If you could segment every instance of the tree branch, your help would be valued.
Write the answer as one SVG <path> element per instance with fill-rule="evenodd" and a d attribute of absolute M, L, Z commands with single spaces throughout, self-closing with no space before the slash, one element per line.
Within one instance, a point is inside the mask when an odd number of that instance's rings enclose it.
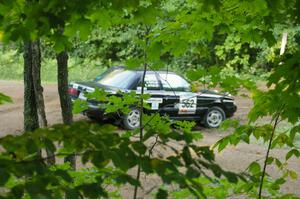
<path fill-rule="evenodd" d="M 271 136 L 269 142 L 267 152 L 266 154 L 264 163 L 263 168 L 262 174 L 260 182 L 259 192 L 258 195 L 258 199 L 261 199 L 263 186 L 264 177 L 266 172 L 267 162 L 271 148 L 272 143 L 275 133 L 275 131 L 279 122 L 280 113 L 278 113 L 275 119 L 275 122 L 273 127 Z"/>

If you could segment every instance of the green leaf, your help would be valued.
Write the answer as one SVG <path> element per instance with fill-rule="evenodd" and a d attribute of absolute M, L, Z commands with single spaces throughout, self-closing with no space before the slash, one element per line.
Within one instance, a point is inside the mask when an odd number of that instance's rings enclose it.
<path fill-rule="evenodd" d="M 200 172 L 198 170 L 191 166 L 189 166 L 186 172 L 186 176 L 189 178 L 198 178 L 200 176 Z"/>
<path fill-rule="evenodd" d="M 87 99 L 95 100 L 99 102 L 103 102 L 107 101 L 107 94 L 104 90 L 99 88 L 95 88 L 95 91 L 90 93 L 85 93 L 85 97 L 87 97 Z"/>
<path fill-rule="evenodd" d="M 289 151 L 286 155 L 286 160 L 288 160 L 294 155 L 296 157 L 300 157 L 300 154 L 299 150 L 295 149 L 293 149 Z"/>
<path fill-rule="evenodd" d="M 74 101 L 73 106 L 73 112 L 74 114 L 78 113 L 82 113 L 84 111 L 88 109 L 88 105 L 87 101 L 82 100 L 78 99 Z"/>
<path fill-rule="evenodd" d="M 289 172 L 290 177 L 294 180 L 297 180 L 298 179 L 298 175 L 295 171 L 291 170 Z"/>
<path fill-rule="evenodd" d="M 274 158 L 272 157 L 268 157 L 267 161 L 267 165 L 269 165 L 273 163 L 274 162 Z"/>
<path fill-rule="evenodd" d="M 182 153 L 182 157 L 186 165 L 187 166 L 191 164 L 192 164 L 193 160 L 192 155 L 191 157 L 190 151 L 188 146 L 185 146 L 183 149 Z"/>
<path fill-rule="evenodd" d="M 52 40 L 54 44 L 54 46 L 53 47 L 56 53 L 59 53 L 67 49 L 67 48 L 70 44 L 69 45 L 68 38 L 66 36 L 59 34 L 54 34 L 51 39 L 52 39 Z"/>
<path fill-rule="evenodd" d="M 89 160 L 91 156 L 91 152 L 90 151 L 86 151 L 82 156 L 81 160 L 83 164 L 86 164 Z"/>
<path fill-rule="evenodd" d="M 202 132 L 200 132 L 194 131 L 192 134 L 192 136 L 195 141 L 199 141 L 199 140 L 203 139 L 203 135 Z"/>
<path fill-rule="evenodd" d="M 211 150 L 209 146 L 201 146 L 191 145 L 192 149 L 195 151 L 198 156 L 202 156 L 203 157 L 207 160 L 210 161 L 210 162 L 215 160 L 215 158 L 213 150 Z"/>
<path fill-rule="evenodd" d="M 279 169 L 280 168 L 282 167 L 282 164 L 280 160 L 276 158 L 275 161 L 275 163 Z"/>
<path fill-rule="evenodd" d="M 174 156 L 168 156 L 170 157 L 166 158 L 172 162 L 172 164 L 179 166 L 183 166 L 183 165 L 179 158 Z"/>
<path fill-rule="evenodd" d="M 66 199 L 76 199 L 80 198 L 80 193 L 75 189 L 67 189 L 66 192 Z"/>
<path fill-rule="evenodd" d="M 218 152 L 222 151 L 229 143 L 230 139 L 229 137 L 226 137 L 218 141 L 214 147 L 217 146 L 218 146 Z"/>
<path fill-rule="evenodd" d="M 124 171 L 128 170 L 129 166 L 128 162 L 126 162 L 126 158 L 125 157 L 121 157 L 123 156 L 117 152 L 113 151 L 111 155 L 112 161 L 114 165 L 118 168 L 119 168 Z"/>
<path fill-rule="evenodd" d="M 43 139 L 46 149 L 53 153 L 56 151 L 56 147 L 51 140 L 50 140 L 46 138 L 44 139 Z"/>
<path fill-rule="evenodd" d="M 18 186 L 14 186 L 11 191 L 12 191 L 12 192 L 16 199 L 17 198 L 22 198 L 22 197 L 24 193 L 24 185 L 16 185 Z"/>
<path fill-rule="evenodd" d="M 201 69 L 193 70 L 188 70 L 186 74 L 187 78 L 191 80 L 192 81 L 196 81 L 203 77 L 204 75 L 205 77 L 206 71 L 204 69 L 200 68 Z"/>
<path fill-rule="evenodd" d="M 222 130 L 226 130 L 231 127 L 236 128 L 238 127 L 239 123 L 239 121 L 237 120 L 230 119 L 226 119 L 226 120 L 222 122 L 220 127 Z"/>
<path fill-rule="evenodd" d="M 147 50 L 148 59 L 152 61 L 155 61 L 160 59 L 162 48 L 163 50 L 163 44 L 162 46 L 161 42 L 153 42 L 155 43 L 151 43 L 151 44 Z"/>
<path fill-rule="evenodd" d="M 279 185 L 281 185 L 285 183 L 287 181 L 283 178 L 279 178 L 275 180 L 274 184 Z"/>
<path fill-rule="evenodd" d="M 0 93 L 0 105 L 6 103 L 12 103 L 13 102 L 11 98 L 10 97 L 5 95 L 2 93 Z"/>
<path fill-rule="evenodd" d="M 176 57 L 178 57 L 184 53 L 185 53 L 188 47 L 188 45 L 185 41 L 181 40 L 175 40 L 171 45 L 172 50 L 171 48 L 171 50 L 172 54 Z"/>
<path fill-rule="evenodd" d="M 134 14 L 134 19 L 133 17 L 134 23 L 140 24 L 153 25 L 156 21 L 156 16 L 157 18 L 160 13 L 160 10 L 156 9 L 156 7 L 150 5 L 145 7 L 143 6 L 139 7 L 136 12 L 132 13 Z M 135 3 L 139 1 L 125 1 L 128 2 L 133 2 Z"/>
<path fill-rule="evenodd" d="M 0 186 L 4 186 L 8 180 L 10 176 L 10 174 L 1 168 L 0 169 L 0 177 L 1 175 L 0 180 Z"/>
<path fill-rule="evenodd" d="M 120 174 L 116 179 L 117 182 L 123 184 L 129 183 L 130 184 L 134 186 L 140 186 L 140 182 L 136 180 L 136 179 L 129 175 L 125 174 Z"/>
<path fill-rule="evenodd" d="M 73 178 L 69 175 L 67 171 L 63 170 L 56 170 L 54 173 L 54 174 L 59 176 L 63 178 L 66 182 L 72 182 L 73 180 Z"/>
<path fill-rule="evenodd" d="M 223 173 L 226 178 L 227 178 L 229 182 L 233 183 L 237 183 L 238 182 L 238 178 L 236 174 L 231 172 L 225 172 Z"/>
<path fill-rule="evenodd" d="M 69 37 L 70 37 L 74 36 L 77 32 L 78 31 L 79 31 L 79 35 L 82 40 L 86 40 L 88 37 L 91 31 L 92 25 L 89 19 L 84 18 L 80 18 L 67 25 L 65 28 L 64 34 Z"/>
<path fill-rule="evenodd" d="M 248 168 L 250 172 L 254 175 L 258 174 L 259 172 L 260 174 L 261 169 L 260 165 L 256 162 L 252 162 L 249 166 Z"/>
<path fill-rule="evenodd" d="M 137 58 L 130 58 L 132 59 L 128 59 L 126 62 L 126 68 L 130 69 L 134 69 L 142 66 L 143 61 L 141 59 Z"/>
<path fill-rule="evenodd" d="M 148 156 L 146 157 L 141 158 L 140 163 L 139 163 L 144 173 L 145 172 L 147 174 L 151 173 L 152 172 L 153 172 L 151 164 L 151 161 L 149 157 Z"/>
<path fill-rule="evenodd" d="M 93 184 L 85 184 L 78 187 L 79 189 L 83 190 L 84 194 L 87 198 L 99 198 L 99 196 L 102 196 L 107 197 L 107 192 L 101 187 L 97 184 L 95 183 L 91 183 Z"/>
<path fill-rule="evenodd" d="M 156 195 L 156 199 L 167 199 L 168 195 L 168 192 L 167 191 L 160 188 L 157 193 Z"/>
<path fill-rule="evenodd" d="M 100 168 L 105 167 L 109 162 L 106 158 L 102 151 L 95 151 L 97 152 L 93 152 L 92 155 L 92 160 L 91 160 L 94 165 Z"/>
<path fill-rule="evenodd" d="M 138 142 L 133 142 L 132 145 L 133 149 L 139 153 L 140 154 L 145 154 L 147 149 L 147 148 L 142 142 L 136 141 Z"/>

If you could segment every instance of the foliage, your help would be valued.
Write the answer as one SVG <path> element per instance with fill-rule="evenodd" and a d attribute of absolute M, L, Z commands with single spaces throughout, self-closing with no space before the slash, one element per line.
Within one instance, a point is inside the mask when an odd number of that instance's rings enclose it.
<path fill-rule="evenodd" d="M 236 197 L 249 198 L 247 197 L 255 198 L 257 194 L 254 190 L 253 192 L 253 186 L 255 186 L 255 182 L 254 184 L 251 179 L 247 182 L 241 181 L 237 184 L 234 184 L 229 182 L 225 179 L 217 179 L 208 180 L 202 177 L 201 177 L 197 179 L 197 180 L 202 182 L 205 187 L 206 187 L 205 191 L 206 195 L 210 196 L 213 198 L 220 199 L 232 197 L 232 196 Z M 297 197 L 292 194 L 286 194 L 278 193 L 276 190 L 277 185 L 283 182 L 282 180 L 277 182 L 271 181 L 269 179 L 265 182 L 267 187 L 268 187 L 272 194 L 266 197 L 269 198 L 291 198 L 296 199 Z M 178 199 L 183 198 L 187 198 L 191 195 L 190 194 L 187 189 L 180 189 L 176 190 L 171 193 L 172 197 Z M 251 171 L 253 170 L 251 167 Z"/>
<path fill-rule="evenodd" d="M 278 59 L 275 63 L 278 67 L 272 73 L 268 79 L 268 83 L 269 89 L 266 91 L 255 90 L 253 94 L 254 106 L 249 115 L 249 124 L 242 124 L 234 123 L 235 129 L 234 133 L 220 140 L 216 145 L 219 151 L 223 150 L 228 144 L 232 144 L 236 145 L 241 141 L 249 143 L 250 136 L 254 136 L 257 140 L 261 139 L 265 142 L 270 142 L 270 149 L 277 147 L 289 147 L 290 151 L 286 154 L 286 158 L 284 161 L 280 160 L 275 157 L 266 157 L 266 165 L 274 164 L 282 172 L 282 176 L 273 182 L 271 188 L 265 187 L 268 190 L 267 193 L 272 194 L 273 190 L 279 189 L 280 185 L 284 183 L 286 178 L 289 176 L 293 179 L 297 179 L 297 174 L 293 171 L 287 169 L 288 161 L 292 156 L 299 157 L 299 152 L 295 143 L 295 135 L 299 133 L 299 106 L 297 102 L 299 101 L 299 69 L 299 50 L 292 55 L 288 54 Z M 261 175 L 261 169 L 259 163 L 253 162 L 249 167 L 250 171 L 258 177 Z M 290 128 L 286 129 L 283 131 L 274 131 L 281 120 L 290 123 Z M 265 124 L 257 124 L 255 123 L 260 117 L 271 116 L 271 125 Z"/>
<path fill-rule="evenodd" d="M 259 77 L 266 77 L 264 73 L 272 68 L 271 61 L 274 57 L 275 52 L 279 45 L 274 42 L 274 38 L 278 41 L 283 30 L 287 30 L 289 34 L 289 49 L 294 46 L 298 37 L 299 27 L 289 24 L 275 22 L 274 31 L 261 35 L 252 36 L 254 39 L 265 38 L 259 41 L 251 40 L 250 34 L 240 33 L 235 26 L 226 31 L 223 26 L 230 27 L 231 24 L 243 22 L 230 21 L 229 16 L 222 22 L 220 16 L 226 15 L 229 9 L 233 6 L 235 1 L 229 1 L 222 6 L 220 2 L 211 3 L 223 11 L 218 15 L 214 9 L 206 11 L 199 2 L 194 4 L 183 1 L 174 2 L 170 0 L 161 3 L 161 8 L 146 7 L 151 12 L 148 17 L 153 18 L 150 15 L 157 15 L 156 19 L 149 23 L 155 31 L 154 35 L 161 35 L 164 42 L 159 42 L 162 48 L 165 44 L 167 47 L 155 52 L 160 53 L 161 60 L 165 62 L 158 65 L 180 72 L 185 72 L 189 69 L 202 68 L 206 69 L 215 65 L 221 68 L 223 73 L 229 73 L 239 77 L 238 73 L 253 74 Z M 46 6 L 46 2 L 36 6 L 37 12 L 31 15 L 31 10 L 26 10 L 29 16 L 23 24 L 13 24 L 11 20 L 18 16 L 21 9 L 14 11 L 3 25 L 4 33 L 4 41 L 28 36 L 22 34 L 19 30 L 28 24 L 38 24 L 42 22 L 33 17 L 38 14 L 58 17 L 57 21 L 45 16 L 40 32 L 32 32 L 30 37 L 34 38 L 41 34 L 47 36 L 43 42 L 43 58 L 54 58 L 55 50 L 60 51 L 66 46 L 74 63 L 82 65 L 76 69 L 83 68 L 84 73 L 89 73 L 90 69 L 96 65 L 102 68 L 114 65 L 124 65 L 127 58 L 135 58 L 141 56 L 142 50 L 134 39 L 144 34 L 144 28 L 136 21 L 143 20 L 147 21 L 146 17 L 140 16 L 137 11 L 130 14 L 121 12 L 119 7 L 114 10 L 107 9 L 94 13 L 97 6 L 91 1 L 86 1 L 80 8 L 73 3 L 67 2 L 65 10 L 55 10 L 55 6 L 62 5 L 58 2 Z M 193 29 L 182 30 L 182 37 L 180 41 L 167 41 L 182 23 L 188 26 L 194 17 L 201 16 L 197 11 L 190 16 L 185 18 L 181 21 L 180 17 L 184 17 L 185 10 L 193 10 L 193 8 L 205 10 L 201 22 L 193 25 Z M 246 9 L 250 17 L 264 13 L 262 16 L 268 14 L 266 4 L 260 9 L 248 9 L 249 4 L 241 2 L 232 14 L 240 14 Z M 65 32 L 63 36 L 58 36 L 59 28 L 67 23 Z M 77 13 L 71 18 L 69 13 L 59 14 L 70 9 Z M 3 12 L 11 7 L 15 6 L 14 3 L 8 3 L 3 7 Z M 190 38 L 187 31 L 196 32 L 201 36 L 194 35 Z M 211 16 L 213 26 L 208 26 L 206 20 Z M 18 74 L 17 79 L 21 78 L 21 67 L 17 67 Z M 17 78 L 7 71 L 7 78 Z M 55 77 L 46 77 L 47 81 L 55 81 Z M 47 71 L 54 72 L 53 67 L 48 66 Z M 84 14 L 86 9 L 92 9 L 88 14 Z M 47 33 L 48 28 L 52 28 L 51 35 Z M 178 20 L 176 23 L 172 21 L 177 15 Z M 263 26 L 256 28 L 268 31 Z M 46 59 L 45 66 L 52 62 Z M 250 25 L 240 28 L 251 29 Z M 173 26 L 172 30 L 167 30 L 169 26 Z M 41 10 L 44 5 L 48 10 Z M 269 43 L 274 45 L 268 47 Z M 280 5 L 275 4 L 280 9 Z M 199 26 L 204 27 L 199 30 Z"/>
<path fill-rule="evenodd" d="M 222 73 L 222 69 L 216 66 L 213 66 L 208 69 L 204 69 L 200 68 L 192 70 L 188 70 L 186 75 L 190 80 L 195 82 L 204 85 L 204 88 L 219 88 L 224 92 L 228 92 L 233 94 L 237 94 L 240 89 L 245 88 L 249 90 L 254 90 L 256 89 L 256 85 L 252 79 L 250 78 L 244 78 L 238 77 L 235 75 Z"/>
<path fill-rule="evenodd" d="M 217 64 L 226 67 L 222 69 L 226 73 L 230 72 L 236 75 L 240 75 L 244 73 L 249 74 L 260 75 L 267 77 L 270 70 L 275 67 L 274 62 L 276 58 L 279 53 L 281 42 L 282 33 L 287 32 L 289 37 L 287 47 L 290 52 L 297 50 L 297 40 L 299 37 L 299 25 L 294 26 L 275 24 L 272 33 L 277 42 L 272 45 L 273 46 L 268 46 L 268 42 L 264 41 L 257 43 L 253 41 L 245 43 L 241 41 L 241 36 L 236 33 L 229 34 L 221 45 L 215 45 L 216 55 L 219 59 Z"/>
<path fill-rule="evenodd" d="M 200 147 L 192 143 L 193 137 L 193 133 L 186 126 L 182 126 L 185 130 L 181 132 L 170 127 L 170 123 L 164 123 L 165 132 L 161 132 L 159 127 L 163 119 L 152 121 L 156 123 L 157 128 L 151 125 L 151 135 L 156 135 L 160 138 L 159 145 L 172 149 L 174 154 L 161 158 L 149 156 L 146 152 L 148 151 L 146 144 L 150 137 L 146 135 L 143 141 L 130 140 L 130 133 L 121 134 L 117 133 L 115 127 L 108 125 L 100 126 L 96 124 L 89 124 L 85 122 L 77 122 L 69 126 L 63 125 L 58 125 L 45 129 L 39 129 L 34 132 L 29 132 L 16 136 L 8 136 L 1 138 L 0 142 L 3 149 L 1 153 L 1 185 L 9 188 L 8 192 L 0 193 L 5 197 L 21 197 L 27 195 L 31 197 L 61 197 L 64 192 L 68 195 L 70 194 L 75 197 L 82 195 L 89 198 L 94 198 L 100 196 L 107 196 L 107 191 L 104 187 L 107 178 L 122 184 L 127 183 L 134 185 L 140 183 L 127 174 L 127 171 L 137 165 L 141 166 L 143 172 L 148 174 L 155 173 L 159 175 L 165 184 L 173 182 L 188 189 L 197 196 L 203 195 L 201 182 L 194 181 L 193 178 L 203 175 L 203 168 L 210 170 L 218 177 L 222 175 L 229 179 L 232 183 L 237 181 L 237 176 L 230 172 L 224 171 L 214 163 L 214 157 L 212 151 L 207 147 Z M 94 176 L 90 179 L 86 174 L 84 180 L 80 180 L 82 170 L 70 172 L 68 168 L 58 164 L 49 168 L 45 163 L 46 158 L 39 157 L 37 154 L 38 149 L 47 149 L 52 151 L 56 157 L 62 158 L 74 153 L 79 155 L 83 164 L 87 163 L 92 164 L 95 168 Z M 183 150 L 175 149 L 167 144 L 173 141 L 182 143 Z M 180 167 L 185 167 L 187 171 L 181 171 Z"/>
<path fill-rule="evenodd" d="M 71 56 L 77 57 L 83 60 L 85 59 L 90 60 L 99 60 L 103 65 L 107 66 L 118 65 L 125 61 L 128 56 L 134 56 L 140 54 L 141 50 L 137 48 L 133 41 L 134 37 L 139 34 L 139 27 L 131 27 L 127 25 L 120 25 L 108 29 L 104 29 L 100 27 L 95 27 L 89 36 L 88 40 L 86 42 L 82 42 L 78 39 L 73 42 L 74 46 L 71 52 Z"/>
<path fill-rule="evenodd" d="M 7 96 L 2 93 L 0 93 L 0 105 L 4 104 L 5 103 L 12 103 L 12 99 L 8 96 Z"/>
<path fill-rule="evenodd" d="M 28 132 L 18 137 L 8 136 L 1 139 L 1 145 L 5 149 L 1 154 L 1 163 L 2 179 L 1 186 L 7 184 L 8 180 L 12 178 L 18 182 L 10 185 L 11 193 L 2 193 L 8 197 L 15 197 L 19 198 L 29 193 L 30 197 L 62 197 L 63 191 L 67 191 L 67 195 L 71 194 L 78 197 L 81 191 L 86 197 L 92 197 L 98 194 L 106 196 L 106 194 L 101 188 L 102 176 L 97 179 L 97 182 L 85 182 L 73 187 L 67 184 L 74 182 L 67 169 L 60 167 L 49 168 L 40 157 L 36 154 L 38 149 L 46 148 L 50 150 L 57 156 L 63 157 L 76 151 L 81 154 L 83 163 L 90 161 L 101 168 L 108 164 L 108 157 L 103 157 L 100 147 L 102 141 L 98 142 L 100 136 L 107 137 L 106 145 L 101 147 L 118 147 L 116 141 L 121 138 L 115 137 L 114 128 L 110 127 L 105 128 L 105 133 L 96 126 L 91 126 L 82 122 L 68 126 L 58 125 L 48 129 L 40 129 L 33 133 Z M 83 139 L 86 134 L 92 135 L 90 131 L 94 131 L 93 136 L 94 142 L 87 141 L 90 139 Z M 63 145 L 62 149 L 57 149 L 53 142 L 57 142 Z M 89 191 L 94 187 L 94 193 Z M 122 173 L 116 177 L 122 177 Z M 107 170 L 105 173 L 109 174 L 109 170 Z M 40 139 L 43 138 L 43 143 Z M 112 150 L 110 153 L 113 154 Z M 72 137 L 75 139 L 70 139 Z"/>

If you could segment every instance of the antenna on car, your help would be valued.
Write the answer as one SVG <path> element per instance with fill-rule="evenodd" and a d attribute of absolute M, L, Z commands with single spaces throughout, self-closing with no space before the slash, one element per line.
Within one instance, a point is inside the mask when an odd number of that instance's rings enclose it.
<path fill-rule="evenodd" d="M 167 69 L 166 78 L 167 80 L 168 71 L 169 65 L 167 65 Z"/>

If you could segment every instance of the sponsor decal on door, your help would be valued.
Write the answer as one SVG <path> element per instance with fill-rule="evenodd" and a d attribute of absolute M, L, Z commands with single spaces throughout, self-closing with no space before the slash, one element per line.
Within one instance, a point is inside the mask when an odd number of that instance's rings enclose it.
<path fill-rule="evenodd" d="M 163 102 L 162 98 L 149 98 L 146 102 L 150 104 L 151 104 L 151 109 L 154 110 L 158 110 L 159 108 L 159 104 Z"/>
<path fill-rule="evenodd" d="M 197 103 L 197 97 L 196 95 L 191 93 L 192 94 L 188 94 L 180 95 L 179 104 L 177 105 L 179 110 L 178 114 L 194 114 L 196 113 Z"/>

